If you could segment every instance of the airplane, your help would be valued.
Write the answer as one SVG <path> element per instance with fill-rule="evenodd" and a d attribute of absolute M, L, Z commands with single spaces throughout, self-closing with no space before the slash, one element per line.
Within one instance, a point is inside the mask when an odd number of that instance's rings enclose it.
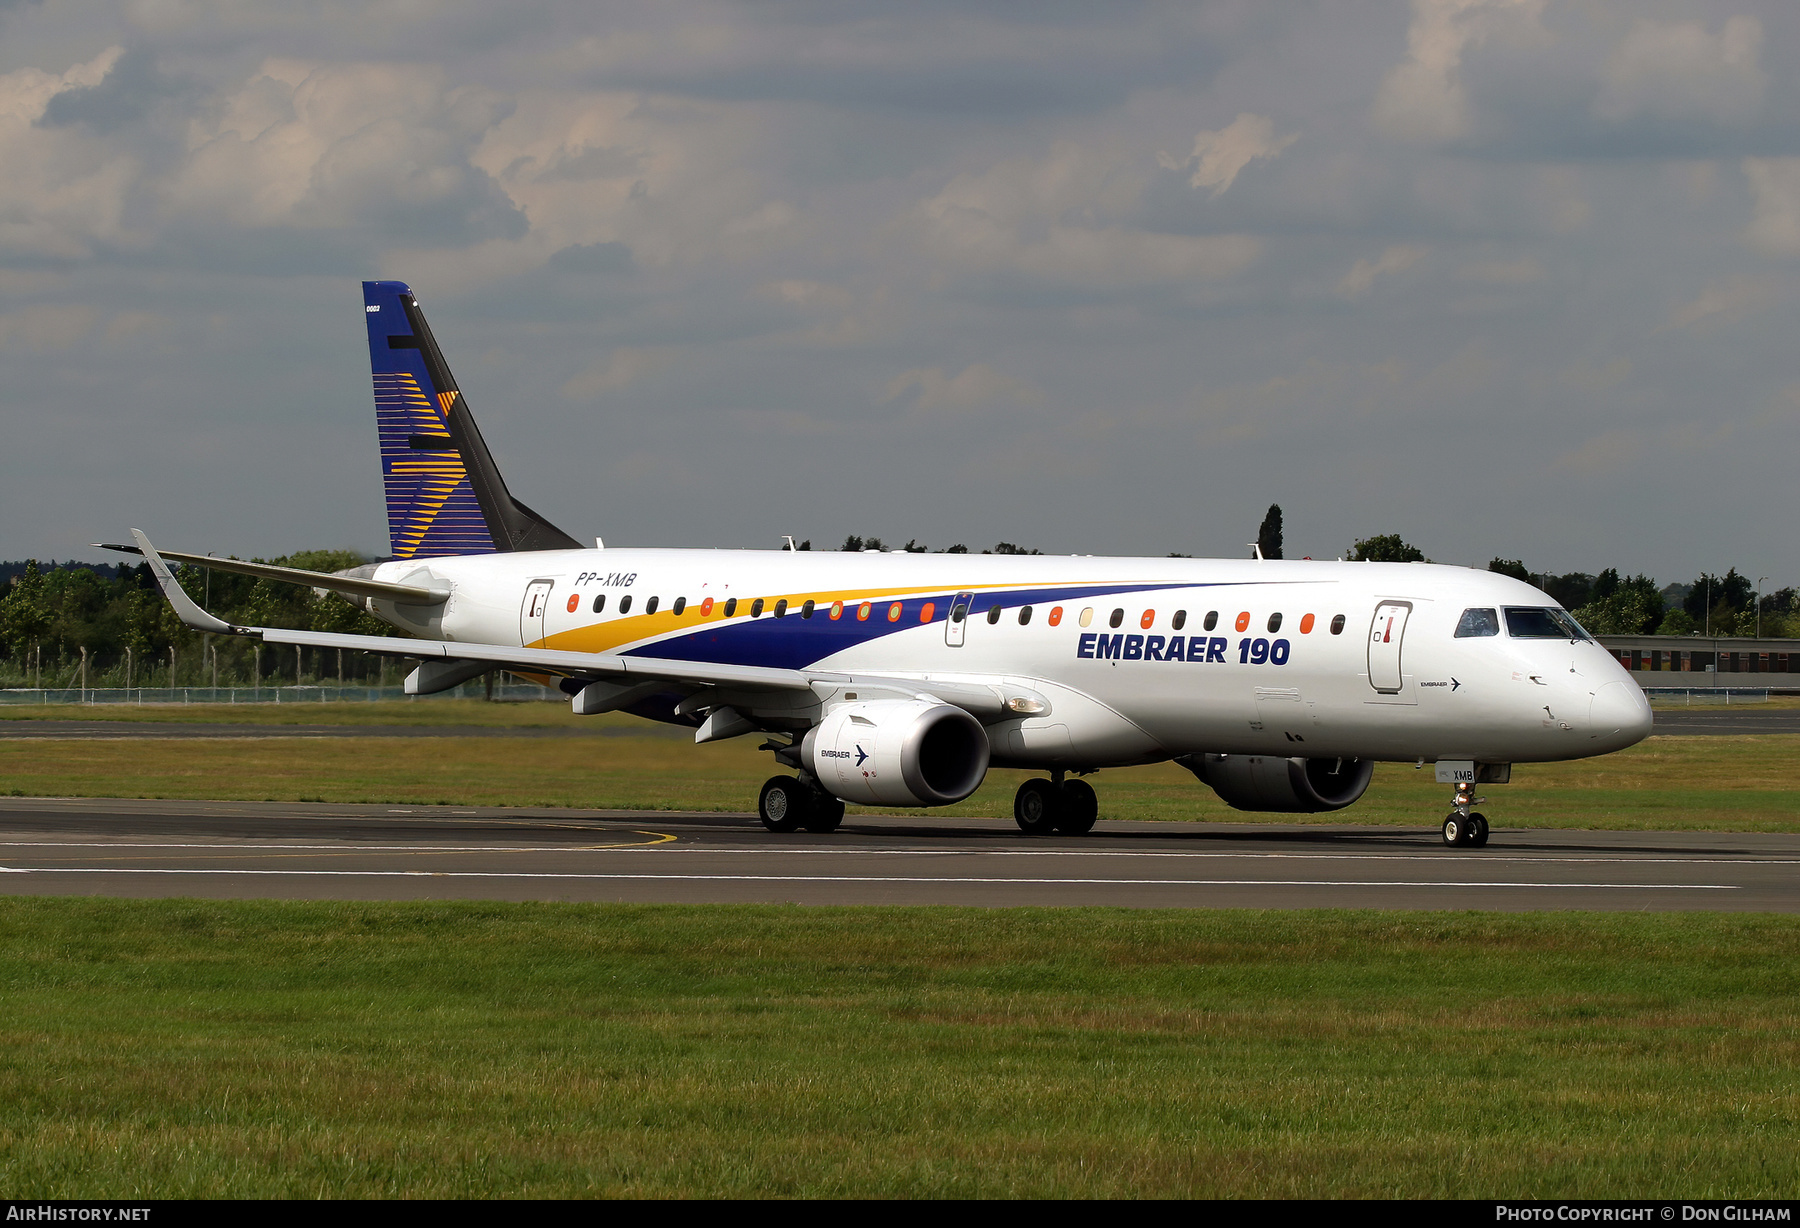
<path fill-rule="evenodd" d="M 756 733 L 782 769 L 760 789 L 758 815 L 770 832 L 836 831 L 847 805 L 920 808 L 953 804 L 971 795 L 993 767 L 1037 770 L 1016 792 L 1013 818 L 1024 833 L 1080 835 L 1094 828 L 1099 800 L 1084 778 L 1103 769 L 1173 760 L 1237 810 L 1282 813 L 1337 812 L 1363 796 L 1377 761 L 1434 763 L 1436 780 L 1456 787 L 1442 841 L 1458 849 L 1485 847 L 1490 831 L 1474 787 L 1509 781 L 1512 764 L 1580 759 L 1631 747 L 1651 731 L 1649 702 L 1624 668 L 1543 591 L 1501 574 L 1423 563 L 1013 555 L 782 551 L 587 547 L 510 494 L 410 287 L 398 281 L 362 283 L 393 559 L 331 575 L 156 548 L 141 530 L 116 550 L 141 555 L 187 627 L 277 644 L 353 650 L 416 659 L 405 692 L 431 694 L 499 669 L 535 678 L 566 692 L 577 715 L 618 711 L 693 728 L 696 744 Z M 200 608 L 177 583 L 167 560 L 334 590 L 412 639 L 230 625 Z"/>

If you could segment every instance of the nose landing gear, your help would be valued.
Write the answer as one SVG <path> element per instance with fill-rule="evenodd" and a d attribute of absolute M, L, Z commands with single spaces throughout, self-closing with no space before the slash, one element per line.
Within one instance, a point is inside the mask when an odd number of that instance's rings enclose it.
<path fill-rule="evenodd" d="M 1467 782 L 1458 783 L 1452 811 L 1446 818 L 1443 825 L 1443 839 L 1446 846 L 1480 848 L 1488 844 L 1489 824 L 1483 815 L 1471 811 L 1471 807 L 1487 800 L 1471 796 L 1473 785 Z"/>

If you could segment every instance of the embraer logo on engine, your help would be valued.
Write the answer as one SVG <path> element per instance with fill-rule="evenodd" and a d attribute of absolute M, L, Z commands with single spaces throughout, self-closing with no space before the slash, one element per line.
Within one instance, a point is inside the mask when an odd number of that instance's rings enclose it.
<path fill-rule="evenodd" d="M 860 767 L 863 762 L 870 756 L 857 744 L 856 749 L 857 760 L 854 766 Z"/>

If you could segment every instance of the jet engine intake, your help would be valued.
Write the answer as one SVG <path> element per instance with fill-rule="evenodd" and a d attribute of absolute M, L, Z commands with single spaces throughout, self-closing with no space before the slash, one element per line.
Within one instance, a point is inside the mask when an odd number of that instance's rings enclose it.
<path fill-rule="evenodd" d="M 842 800 L 856 804 L 913 807 L 951 804 L 969 796 L 981 783 L 989 766 L 989 745 L 985 728 L 961 708 L 930 700 L 882 700 L 833 707 L 802 741 L 801 760 L 825 789 Z"/>
<path fill-rule="evenodd" d="M 1246 811 L 1312 813 L 1342 809 L 1359 800 L 1371 781 L 1374 765 L 1372 760 L 1287 758 L 1270 756 L 1201 754 L 1177 759 L 1232 808 Z"/>

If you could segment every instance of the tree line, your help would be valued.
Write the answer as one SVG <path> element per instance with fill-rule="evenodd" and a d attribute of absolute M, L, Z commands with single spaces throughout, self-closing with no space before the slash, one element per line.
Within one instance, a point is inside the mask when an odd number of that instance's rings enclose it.
<path fill-rule="evenodd" d="M 183 626 L 158 591 L 147 564 L 40 566 L 35 559 L 20 564 L 0 563 L 0 576 L 9 576 L 0 605 L 0 686 L 64 688 L 79 685 L 84 663 L 88 687 L 149 687 L 265 684 L 394 682 L 397 666 L 366 654 L 265 647 L 239 637 L 202 635 Z M 318 595 L 313 589 L 183 565 L 175 570 L 185 589 L 212 612 L 232 623 L 359 634 L 394 635 L 395 631 L 335 594 Z M 366 560 L 348 551 L 305 551 L 266 562 L 324 573 L 355 566 Z"/>
<path fill-rule="evenodd" d="M 98 565 L 0 561 L 0 687 L 77 686 L 84 661 L 88 687 L 312 683 L 392 684 L 403 666 L 367 654 L 265 647 L 237 637 L 201 635 L 184 627 L 157 591 L 147 564 Z M 1654 579 L 1609 568 L 1596 573 L 1534 574 L 1520 560 L 1494 558 L 1487 568 L 1540 587 L 1594 634 L 1753 636 L 1774 637 L 1800 637 L 1800 594 L 1791 586 L 1757 596 L 1753 581 L 1730 568 L 1722 575 L 1704 571 L 1690 583 L 1659 586 Z M 372 635 L 398 634 L 336 594 L 185 565 L 176 571 L 184 587 L 211 612 L 233 623 Z M 1423 552 L 1393 533 L 1356 540 L 1347 557 L 1360 561 L 1397 562 L 1427 561 Z M 260 562 L 329 573 L 368 561 L 354 552 L 314 550 Z M 1258 529 L 1256 547 L 1265 559 L 1283 558 L 1281 508 L 1274 504 Z M 847 552 L 889 549 L 880 537 L 849 534 L 838 549 Z M 1002 541 L 979 554 L 1036 556 L 1040 550 Z M 911 538 L 898 550 L 923 554 L 929 548 Z M 958 543 L 936 552 L 968 554 L 970 549 Z M 812 550 L 810 539 L 795 548 Z"/>
<path fill-rule="evenodd" d="M 1600 635 L 1698 635 L 1783 638 L 1800 636 L 1800 594 L 1791 586 L 1758 595 L 1753 581 L 1730 568 L 1723 576 L 1704 571 L 1690 583 L 1662 585 L 1644 574 L 1626 576 L 1613 567 L 1594 573 L 1533 573 L 1518 559 L 1493 558 L 1486 569 L 1533 584 L 1571 612 L 1587 631 Z M 1357 561 L 1404 562 L 1428 561 L 1422 552 L 1394 534 L 1357 540 L 1350 556 Z"/>

